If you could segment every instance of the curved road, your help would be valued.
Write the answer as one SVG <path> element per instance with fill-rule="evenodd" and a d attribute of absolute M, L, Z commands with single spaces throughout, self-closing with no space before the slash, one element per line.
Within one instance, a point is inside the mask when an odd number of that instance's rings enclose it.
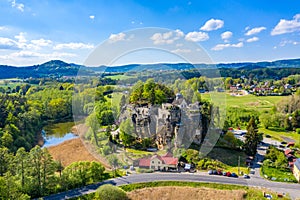
<path fill-rule="evenodd" d="M 117 186 L 127 184 L 144 182 L 163 181 L 180 181 L 203 182 L 207 182 L 227 184 L 232 184 L 248 186 L 260 187 L 264 187 L 272 190 L 275 192 L 285 193 L 289 193 L 292 198 L 295 199 L 300 197 L 300 184 L 293 184 L 274 182 L 268 181 L 262 178 L 254 176 L 249 179 L 227 177 L 214 175 L 208 175 L 205 173 L 197 173 L 193 174 L 187 173 L 166 173 L 156 172 L 158 173 L 142 174 L 135 174 L 128 176 L 121 177 L 104 181 L 104 182 L 99 183 L 76 189 L 52 195 L 42 198 L 48 200 L 55 200 L 66 199 L 75 197 L 94 192 L 100 185 L 107 184 L 112 184 Z"/>

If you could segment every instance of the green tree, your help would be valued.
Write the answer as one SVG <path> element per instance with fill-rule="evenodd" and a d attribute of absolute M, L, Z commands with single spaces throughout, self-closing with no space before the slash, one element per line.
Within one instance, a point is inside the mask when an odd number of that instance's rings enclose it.
<path fill-rule="evenodd" d="M 119 136 L 122 141 L 124 146 L 126 147 L 131 145 L 134 141 L 135 139 L 136 138 L 132 135 L 135 134 L 135 130 L 132 122 L 130 119 L 127 119 L 121 123 L 120 126 L 120 136 Z"/>
<path fill-rule="evenodd" d="M 128 198 L 125 191 L 121 189 L 110 184 L 106 184 L 101 186 L 96 190 L 95 199 L 98 200 L 128 200 Z"/>
<path fill-rule="evenodd" d="M 296 112 L 295 110 L 292 116 L 291 123 L 293 127 L 294 131 L 296 128 L 300 128 L 300 110 L 296 110 Z"/>
<path fill-rule="evenodd" d="M 182 155 L 187 161 L 189 163 L 196 163 L 200 161 L 200 158 L 199 151 L 193 149 L 189 149 L 185 151 Z"/>
<path fill-rule="evenodd" d="M 53 160 L 51 156 L 46 148 L 42 148 L 38 146 L 35 146 L 29 153 L 30 168 L 28 172 L 31 177 L 30 189 L 30 193 L 31 193 L 33 197 L 39 197 L 46 194 L 50 188 L 49 188 L 51 181 L 50 181 L 53 177 L 56 170 L 55 169 L 55 163 Z"/>
<path fill-rule="evenodd" d="M 4 176 L 4 174 L 8 171 L 8 167 L 9 167 L 12 155 L 9 153 L 8 148 L 4 147 L 0 147 L 0 176 Z"/>
<path fill-rule="evenodd" d="M 126 105 L 126 99 L 125 95 L 122 95 L 121 99 L 120 100 L 119 107 L 121 112 L 122 108 Z"/>
<path fill-rule="evenodd" d="M 114 178 L 116 175 L 116 170 L 120 165 L 121 164 L 118 159 L 116 155 L 113 154 L 109 156 L 108 159 L 109 164 L 113 167 L 114 174 Z"/>
<path fill-rule="evenodd" d="M 244 148 L 247 155 L 249 155 L 253 156 L 256 154 L 257 150 L 258 143 L 262 140 L 262 134 L 260 133 L 258 133 L 257 125 L 255 121 L 254 117 L 251 117 L 251 118 L 247 127 L 247 132 L 245 135 L 245 139 Z"/>
<path fill-rule="evenodd" d="M 19 148 L 16 153 L 14 161 L 15 163 L 15 167 L 16 173 L 20 180 L 21 184 L 21 190 L 24 191 L 27 176 L 26 175 L 27 169 L 29 165 L 28 161 L 29 159 L 28 154 L 29 153 L 25 151 L 25 148 Z"/>
<path fill-rule="evenodd" d="M 98 141 L 97 133 L 100 126 L 99 123 L 97 116 L 95 112 L 94 112 L 88 116 L 86 120 L 86 124 L 90 127 L 90 129 L 92 132 L 97 146 L 99 146 Z"/>
<path fill-rule="evenodd" d="M 271 126 L 273 125 L 271 120 L 270 119 L 270 114 L 266 113 L 262 114 L 261 114 L 259 118 L 259 119 L 263 126 L 267 129 Z"/>
<path fill-rule="evenodd" d="M 231 148 L 236 149 L 234 148 L 239 148 L 242 143 L 241 141 L 236 138 L 235 137 L 233 133 L 229 131 L 224 135 L 224 140 L 226 141 L 228 146 Z"/>

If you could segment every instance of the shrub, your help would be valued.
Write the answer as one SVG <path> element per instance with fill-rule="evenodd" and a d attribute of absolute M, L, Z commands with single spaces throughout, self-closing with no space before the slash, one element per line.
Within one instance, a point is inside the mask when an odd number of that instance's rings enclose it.
<path fill-rule="evenodd" d="M 296 133 L 299 134 L 300 134 L 300 128 L 296 128 Z"/>
<path fill-rule="evenodd" d="M 109 184 L 105 184 L 105 185 L 100 186 L 96 191 L 95 199 L 98 200 L 128 200 L 128 198 L 125 191 L 120 188 L 114 186 Z"/>

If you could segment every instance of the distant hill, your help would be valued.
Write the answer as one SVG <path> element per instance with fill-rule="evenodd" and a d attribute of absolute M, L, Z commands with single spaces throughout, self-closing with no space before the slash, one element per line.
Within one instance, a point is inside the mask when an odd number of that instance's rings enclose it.
<path fill-rule="evenodd" d="M 196 68 L 203 69 L 207 69 L 220 68 L 222 72 L 227 69 L 234 69 L 243 71 L 246 70 L 250 70 L 268 68 L 300 68 L 300 59 L 288 59 L 286 60 L 281 60 L 269 62 L 256 62 L 234 63 L 207 64 L 194 64 L 194 65 L 187 63 L 175 63 L 147 64 L 134 64 L 119 66 L 110 66 L 88 67 L 71 63 L 67 63 L 59 60 L 52 60 L 48 62 L 38 65 L 19 67 L 10 66 L 4 65 L 0 65 L 0 79 L 9 78 L 27 78 L 31 77 L 35 78 L 44 77 L 53 77 L 72 76 L 76 76 L 80 68 L 80 75 L 95 75 L 100 72 L 117 73 L 122 73 L 132 71 L 137 71 L 152 70 L 156 71 L 165 70 L 186 70 Z"/>

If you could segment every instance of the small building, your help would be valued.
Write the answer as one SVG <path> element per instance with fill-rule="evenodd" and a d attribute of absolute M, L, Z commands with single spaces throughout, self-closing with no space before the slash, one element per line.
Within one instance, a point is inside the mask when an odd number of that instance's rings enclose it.
<path fill-rule="evenodd" d="M 178 162 L 178 158 L 174 158 L 172 154 L 169 151 L 168 153 L 162 156 L 158 155 L 154 155 L 150 158 L 143 158 L 139 160 L 139 167 L 141 168 L 145 168 L 149 169 L 167 171 L 173 169 L 177 169 Z"/>
<path fill-rule="evenodd" d="M 300 182 L 300 158 L 299 158 L 297 159 L 296 160 L 294 164 L 293 171 L 293 173 L 298 182 Z"/>
<path fill-rule="evenodd" d="M 284 152 L 285 156 L 290 155 L 288 154 L 293 154 L 293 151 L 290 149 L 286 149 Z"/>
<path fill-rule="evenodd" d="M 295 142 L 288 142 L 287 147 L 294 147 L 295 146 Z"/>

